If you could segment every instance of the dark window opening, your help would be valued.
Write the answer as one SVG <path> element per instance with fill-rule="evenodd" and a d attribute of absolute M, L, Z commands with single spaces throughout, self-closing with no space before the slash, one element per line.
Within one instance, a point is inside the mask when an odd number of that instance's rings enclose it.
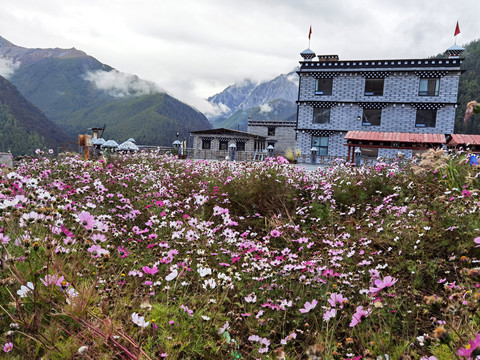
<path fill-rule="evenodd" d="M 268 127 L 267 136 L 275 136 L 275 127 Z"/>
<path fill-rule="evenodd" d="M 245 151 L 245 142 L 243 141 L 237 141 L 236 144 L 236 151 Z"/>
<path fill-rule="evenodd" d="M 210 150 L 211 148 L 211 140 L 207 140 L 203 139 L 202 142 L 202 149 L 206 150 Z"/>
<path fill-rule="evenodd" d="M 381 124 L 381 109 L 367 109 L 363 111 L 362 125 L 365 126 L 380 126 Z"/>
<path fill-rule="evenodd" d="M 219 143 L 219 150 L 228 150 L 228 140 L 220 140 Z"/>
<path fill-rule="evenodd" d="M 421 109 L 417 110 L 415 127 L 435 127 L 436 125 L 436 116 L 437 112 L 438 111 L 429 109 L 427 110 L 419 110 Z"/>
<path fill-rule="evenodd" d="M 315 94 L 318 95 L 332 95 L 333 79 L 316 79 L 316 89 Z"/>
<path fill-rule="evenodd" d="M 330 117 L 331 109 L 329 108 L 314 108 L 313 115 L 313 123 L 316 124 L 328 124 L 330 121 Z"/>
<path fill-rule="evenodd" d="M 365 86 L 365 93 L 363 93 L 367 96 L 383 96 L 384 84 L 384 79 L 366 79 Z"/>

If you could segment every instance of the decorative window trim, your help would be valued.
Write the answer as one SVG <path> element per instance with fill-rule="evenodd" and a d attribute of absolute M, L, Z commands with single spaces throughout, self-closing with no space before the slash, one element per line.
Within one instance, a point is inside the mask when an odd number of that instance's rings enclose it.
<path fill-rule="evenodd" d="M 302 104 L 305 105 L 315 108 L 331 108 L 337 105 L 337 102 L 328 101 L 324 102 L 311 101 L 302 102 L 304 103 Z"/>
<path fill-rule="evenodd" d="M 416 76 L 420 78 L 440 78 L 446 75 L 448 72 L 444 70 L 445 71 L 437 70 L 426 70 L 422 71 L 415 71 Z"/>
<path fill-rule="evenodd" d="M 332 130 L 308 129 L 306 129 L 301 131 L 303 134 L 303 132 L 313 136 L 329 136 L 334 134 L 336 132 Z"/>
<path fill-rule="evenodd" d="M 376 79 L 380 78 L 384 78 L 388 77 L 391 73 L 391 71 L 364 71 L 360 72 L 360 74 L 362 77 Z"/>
<path fill-rule="evenodd" d="M 358 103 L 358 106 L 363 109 L 365 109 L 380 110 L 385 108 L 390 105 L 388 104 L 390 103 L 382 102 L 365 102 L 363 103 Z"/>
<path fill-rule="evenodd" d="M 334 78 L 338 76 L 339 76 L 339 72 L 333 72 L 335 71 L 331 72 L 316 72 L 300 73 L 300 76 L 305 77 L 312 77 L 316 79 L 327 79 Z"/>
<path fill-rule="evenodd" d="M 441 103 L 412 103 L 411 105 L 414 109 L 419 110 L 437 110 L 445 106 L 445 104 Z"/>

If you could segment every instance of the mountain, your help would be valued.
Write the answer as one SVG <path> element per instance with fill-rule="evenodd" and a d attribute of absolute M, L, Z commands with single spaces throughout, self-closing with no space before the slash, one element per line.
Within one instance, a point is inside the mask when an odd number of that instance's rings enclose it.
<path fill-rule="evenodd" d="M 182 138 L 188 138 L 190 131 L 210 128 L 211 124 L 203 114 L 168 95 L 152 82 L 143 80 L 134 75 L 122 73 L 77 49 L 31 49 L 17 46 L 0 36 L 0 70 L 8 74 L 8 79 L 15 85 L 25 98 L 42 110 L 46 116 L 70 135 L 75 137 L 80 133 L 88 133 L 87 129 L 93 126 L 98 127 L 108 123 L 105 135 L 119 142 L 131 137 L 135 138 L 139 144 L 150 145 L 171 145 L 175 136 L 170 135 L 179 132 Z"/>
<path fill-rule="evenodd" d="M 247 121 L 249 116 L 256 120 L 269 119 L 276 119 L 286 121 L 295 121 L 297 107 L 295 102 L 298 97 L 298 75 L 294 71 L 287 74 L 280 75 L 270 81 L 263 82 L 257 85 L 248 80 L 241 83 L 229 86 L 222 92 L 207 99 L 210 103 L 222 111 L 221 115 L 211 116 L 209 119 L 214 127 L 224 127 L 243 130 L 247 130 Z"/>
<path fill-rule="evenodd" d="M 44 113 L 38 108 L 26 100 L 20 93 L 15 86 L 2 76 L 0 76 L 0 151 L 3 152 L 10 150 L 15 155 L 31 154 L 37 148 L 41 148 L 46 147 L 55 149 L 71 141 L 70 137 L 60 128 L 46 117 Z"/>
<path fill-rule="evenodd" d="M 106 126 L 103 138 L 123 139 L 134 138 L 138 144 L 151 145 L 158 145 L 161 137 L 162 145 L 171 145 L 176 139 L 176 132 L 180 133 L 180 139 L 189 139 L 189 134 L 192 129 L 207 129 L 211 127 L 204 115 L 187 105 L 164 93 L 158 93 L 150 95 L 137 96 L 124 99 L 111 101 L 99 106 L 88 107 L 74 112 L 64 124 L 65 128 L 71 133 L 79 133 L 86 127 Z"/>

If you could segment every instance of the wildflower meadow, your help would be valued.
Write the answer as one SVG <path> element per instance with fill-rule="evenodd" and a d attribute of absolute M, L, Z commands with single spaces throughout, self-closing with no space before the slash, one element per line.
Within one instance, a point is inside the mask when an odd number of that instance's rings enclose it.
<path fill-rule="evenodd" d="M 447 154 L 442 150 L 429 151 L 420 159 L 354 168 L 339 160 L 336 166 L 309 171 L 290 165 L 282 156 L 262 162 L 215 162 L 184 160 L 154 152 L 111 156 L 107 159 L 85 161 L 77 155 L 40 153 L 24 160 L 14 169 L 0 169 L 0 331 L 0 359 L 370 359 L 374 360 L 413 359 L 431 360 L 474 359 L 480 354 L 480 168 L 470 165 L 466 154 Z"/>

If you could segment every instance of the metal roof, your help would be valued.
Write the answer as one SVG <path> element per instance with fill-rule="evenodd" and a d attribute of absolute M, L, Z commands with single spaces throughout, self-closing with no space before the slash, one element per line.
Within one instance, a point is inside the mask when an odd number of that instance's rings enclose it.
<path fill-rule="evenodd" d="M 129 141 L 125 141 L 125 142 L 119 145 L 117 149 L 118 150 L 139 151 L 138 145 L 137 147 L 133 142 Z"/>
<path fill-rule="evenodd" d="M 344 139 L 352 140 L 371 141 L 393 142 L 412 143 L 438 143 L 442 144 L 446 143 L 445 136 L 444 134 L 420 133 L 385 132 L 354 131 L 348 131 Z"/>
<path fill-rule="evenodd" d="M 470 145 L 480 145 L 480 135 L 462 134 L 451 134 L 451 137 L 447 144 L 450 146 L 465 145 L 469 144 Z"/>
<path fill-rule="evenodd" d="M 235 135 L 240 136 L 244 136 L 253 137 L 259 139 L 266 139 L 266 137 L 246 132 L 235 130 L 224 128 L 218 128 L 214 129 L 202 130 L 195 131 L 191 131 L 191 134 L 196 135 L 228 135 L 233 136 Z"/>

